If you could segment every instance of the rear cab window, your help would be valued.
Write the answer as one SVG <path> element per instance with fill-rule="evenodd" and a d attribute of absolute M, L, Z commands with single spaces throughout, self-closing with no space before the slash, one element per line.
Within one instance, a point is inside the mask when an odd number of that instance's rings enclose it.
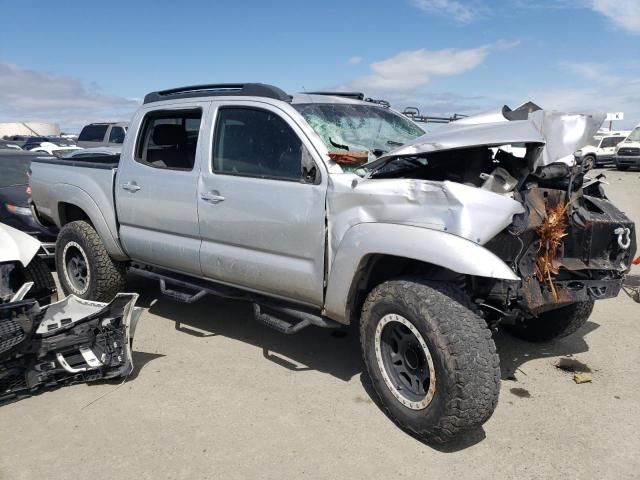
<path fill-rule="evenodd" d="M 150 112 L 145 115 L 139 131 L 134 158 L 138 162 L 155 168 L 176 170 L 191 171 L 194 166 L 202 116 L 202 108 L 189 108 L 182 110 L 162 110 Z"/>
<path fill-rule="evenodd" d="M 78 141 L 83 141 L 100 142 L 104 141 L 104 138 L 108 128 L 108 125 L 86 125 L 82 130 L 78 138 Z"/>

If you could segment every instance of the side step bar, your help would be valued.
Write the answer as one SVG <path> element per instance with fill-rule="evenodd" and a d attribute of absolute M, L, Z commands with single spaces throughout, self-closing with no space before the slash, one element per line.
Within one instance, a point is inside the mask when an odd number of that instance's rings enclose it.
<path fill-rule="evenodd" d="M 257 321 L 281 333 L 289 335 L 296 333 L 312 325 L 323 328 L 340 328 L 345 325 L 302 309 L 295 306 L 284 306 L 289 304 L 280 303 L 266 296 L 245 292 L 235 288 L 217 284 L 200 279 L 153 268 L 147 268 L 137 265 L 130 267 L 130 271 L 144 277 L 159 281 L 161 293 L 174 301 L 185 303 L 193 303 L 209 294 L 221 297 L 252 302 L 254 306 L 254 316 Z"/>
<path fill-rule="evenodd" d="M 340 323 L 306 312 L 290 308 L 270 305 L 267 306 L 254 303 L 254 316 L 257 321 L 283 334 L 289 335 L 294 334 L 312 325 L 323 328 L 339 328 L 343 326 Z"/>

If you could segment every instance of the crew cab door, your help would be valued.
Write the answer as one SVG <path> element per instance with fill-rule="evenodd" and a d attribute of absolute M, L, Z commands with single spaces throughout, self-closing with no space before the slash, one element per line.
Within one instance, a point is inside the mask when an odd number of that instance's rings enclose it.
<path fill-rule="evenodd" d="M 192 274 L 200 274 L 199 251 L 200 247 L 199 228 L 196 200 L 197 181 L 200 165 L 196 160 L 201 144 L 204 114 L 208 107 L 207 103 L 182 104 L 143 109 L 136 117 L 131 126 L 132 132 L 137 132 L 136 138 L 127 136 L 118 170 L 115 187 L 120 239 L 127 254 L 134 260 Z"/>
<path fill-rule="evenodd" d="M 211 107 L 215 122 L 212 141 L 208 153 L 209 161 L 203 164 L 198 186 L 198 207 L 202 244 L 200 257 L 202 272 L 207 277 L 221 282 L 320 306 L 323 298 L 325 233 L 325 201 L 327 178 L 317 153 L 302 131 L 286 112 L 264 102 L 215 102 Z"/>

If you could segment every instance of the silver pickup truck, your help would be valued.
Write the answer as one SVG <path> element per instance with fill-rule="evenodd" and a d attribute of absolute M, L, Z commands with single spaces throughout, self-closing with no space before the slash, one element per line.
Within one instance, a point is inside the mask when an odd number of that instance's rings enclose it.
<path fill-rule="evenodd" d="M 131 121 L 120 157 L 36 160 L 32 166 L 33 213 L 42 223 L 60 226 L 55 257 L 62 290 L 86 299 L 108 301 L 124 287 L 127 269 L 159 280 L 164 294 L 189 303 L 209 293 L 252 301 L 256 319 L 286 334 L 311 325 L 329 327 L 359 323 L 363 359 L 377 400 L 387 415 L 412 434 L 430 442 L 444 442 L 488 420 L 497 404 L 501 369 L 490 331 L 500 326 L 532 341 L 544 341 L 576 331 L 588 319 L 596 299 L 616 297 L 636 249 L 634 224 L 607 200 L 599 178 L 588 179 L 571 154 L 590 140 L 603 118 L 544 111 L 532 104 L 456 121 L 430 134 L 385 104 L 356 93 L 304 93 L 291 95 L 265 84 L 198 85 L 150 93 Z"/>

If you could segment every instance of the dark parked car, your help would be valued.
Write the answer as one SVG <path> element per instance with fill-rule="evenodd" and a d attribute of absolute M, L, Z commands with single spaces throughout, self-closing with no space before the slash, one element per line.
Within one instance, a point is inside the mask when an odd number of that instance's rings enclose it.
<path fill-rule="evenodd" d="M 35 237 L 42 242 L 43 246 L 40 256 L 46 259 L 52 259 L 54 254 L 57 231 L 55 227 L 43 227 L 34 221 L 29 202 L 31 197 L 29 187 L 29 171 L 32 160 L 43 155 L 17 150 L 0 150 L 0 221 Z"/>
<path fill-rule="evenodd" d="M 0 149 L 4 149 L 21 150 L 21 149 L 20 145 L 14 142 L 9 141 L 2 139 L 0 139 Z"/>

